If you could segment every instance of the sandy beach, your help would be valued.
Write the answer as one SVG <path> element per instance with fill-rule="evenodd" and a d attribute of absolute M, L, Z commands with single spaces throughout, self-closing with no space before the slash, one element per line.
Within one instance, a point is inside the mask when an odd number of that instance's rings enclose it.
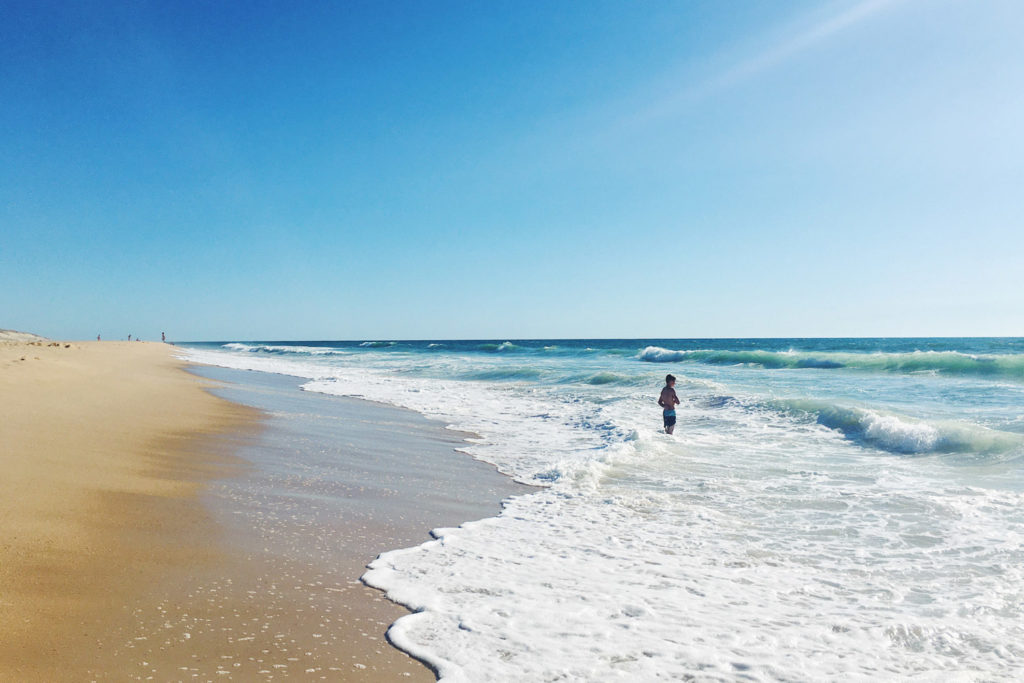
<path fill-rule="evenodd" d="M 79 680 L 85 671 L 105 671 L 110 653 L 103 650 L 104 634 L 131 622 L 132 615 L 124 609 L 170 573 L 219 561 L 213 540 L 217 531 L 195 499 L 204 479 L 238 466 L 223 452 L 215 458 L 202 446 L 207 436 L 256 429 L 258 413 L 207 393 L 202 382 L 182 371 L 167 346 L 144 342 L 60 343 L 0 343 L 0 468 L 0 618 L 5 628 L 0 644 L 0 680 Z"/>
<path fill-rule="evenodd" d="M 432 671 L 386 643 L 385 630 L 407 611 L 358 581 L 367 564 L 381 552 L 424 542 L 430 529 L 497 513 L 499 500 L 518 489 L 492 468 L 453 451 L 463 437 L 408 410 L 302 392 L 294 381 L 278 376 L 197 368 L 191 371 L 167 344 L 130 342 L 0 342 L 0 464 L 5 474 L 0 483 L 0 681 L 279 679 L 340 680 L 434 680 Z"/>

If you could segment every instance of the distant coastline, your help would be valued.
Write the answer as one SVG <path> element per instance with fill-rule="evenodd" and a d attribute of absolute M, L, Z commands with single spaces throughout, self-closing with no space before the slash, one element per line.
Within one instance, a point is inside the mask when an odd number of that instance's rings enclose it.
<path fill-rule="evenodd" d="M 30 333 L 4 329 L 0 329 L 0 342 L 25 342 L 50 341 L 45 337 Z"/>

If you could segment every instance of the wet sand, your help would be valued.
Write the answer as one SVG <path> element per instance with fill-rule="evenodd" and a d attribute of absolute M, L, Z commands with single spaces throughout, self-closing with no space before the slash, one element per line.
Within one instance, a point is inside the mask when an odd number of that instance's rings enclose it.
<path fill-rule="evenodd" d="M 170 346 L 120 343 L 0 344 L 0 466 L 5 474 L 0 480 L 0 681 L 157 680 L 433 680 L 432 672 L 386 643 L 384 632 L 405 610 L 358 582 L 366 564 L 381 552 L 427 541 L 429 530 L 495 514 L 503 497 L 527 490 L 456 450 L 463 437 L 413 412 L 365 402 L 300 392 L 295 379 L 206 367 L 185 373 Z"/>
<path fill-rule="evenodd" d="M 237 562 L 226 575 L 193 576 L 187 600 L 163 601 L 143 611 L 151 630 L 138 633 L 147 639 L 129 643 L 138 658 L 149 662 L 157 677 L 199 644 L 210 657 L 188 663 L 188 673 L 204 679 L 229 670 L 239 681 L 287 677 L 353 681 L 435 680 L 433 674 L 423 665 L 390 646 L 384 637 L 389 624 L 408 612 L 358 581 L 368 563 L 382 552 L 429 541 L 429 530 L 497 514 L 503 497 L 530 490 L 499 474 L 491 467 L 455 451 L 465 437 L 411 411 L 373 403 L 300 391 L 300 380 L 271 374 L 214 368 L 195 368 L 193 372 L 224 382 L 214 393 L 265 412 L 265 430 L 241 451 L 249 465 L 243 474 L 212 483 L 203 499 L 224 531 L 225 550 Z M 201 608 L 207 615 L 199 621 L 194 616 Z"/>

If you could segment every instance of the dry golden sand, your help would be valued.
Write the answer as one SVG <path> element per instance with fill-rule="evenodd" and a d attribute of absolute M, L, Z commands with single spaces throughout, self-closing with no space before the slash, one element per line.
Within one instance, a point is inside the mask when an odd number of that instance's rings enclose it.
<path fill-rule="evenodd" d="M 214 607 L 194 598 L 196 581 L 219 580 L 226 585 L 259 586 L 274 582 L 268 566 L 253 566 L 235 552 L 198 498 L 205 481 L 214 476 L 226 476 L 244 465 L 230 456 L 230 444 L 259 428 L 259 413 L 206 393 L 201 380 L 183 371 L 170 346 L 139 342 L 0 344 L 0 681 L 58 681 L 143 679 L 153 670 L 157 680 L 207 678 L 210 661 L 254 660 L 272 646 L 258 638 L 237 642 L 208 638 L 157 649 L 155 662 L 143 661 L 130 646 L 133 634 L 154 632 L 161 611 L 141 607 L 165 603 L 187 604 L 192 623 L 209 623 L 229 617 L 239 624 L 261 618 L 260 598 L 245 590 L 229 591 Z M 275 676 L 336 680 L 434 680 L 426 669 L 383 643 L 383 626 L 404 612 L 363 587 L 353 586 L 345 602 L 366 602 L 365 608 L 347 605 L 348 619 L 360 622 L 331 626 L 338 642 L 352 642 L 364 664 L 347 671 L 274 670 Z M 273 609 L 293 615 L 294 634 L 323 629 L 303 622 L 313 615 L 278 598 Z M 367 640 L 368 624 L 379 631 Z"/>

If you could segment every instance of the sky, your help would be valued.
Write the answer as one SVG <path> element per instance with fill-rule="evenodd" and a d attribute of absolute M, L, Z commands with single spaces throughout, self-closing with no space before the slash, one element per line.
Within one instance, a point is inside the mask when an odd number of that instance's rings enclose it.
<path fill-rule="evenodd" d="M 141 337 L 192 340 L 636 338 L 863 336 L 1024 336 L 1024 4 L 1018 0 L 919 0 L 583 2 L 59 2 L 7 0 L 0 4 L 0 326 L 68 339 Z"/>

